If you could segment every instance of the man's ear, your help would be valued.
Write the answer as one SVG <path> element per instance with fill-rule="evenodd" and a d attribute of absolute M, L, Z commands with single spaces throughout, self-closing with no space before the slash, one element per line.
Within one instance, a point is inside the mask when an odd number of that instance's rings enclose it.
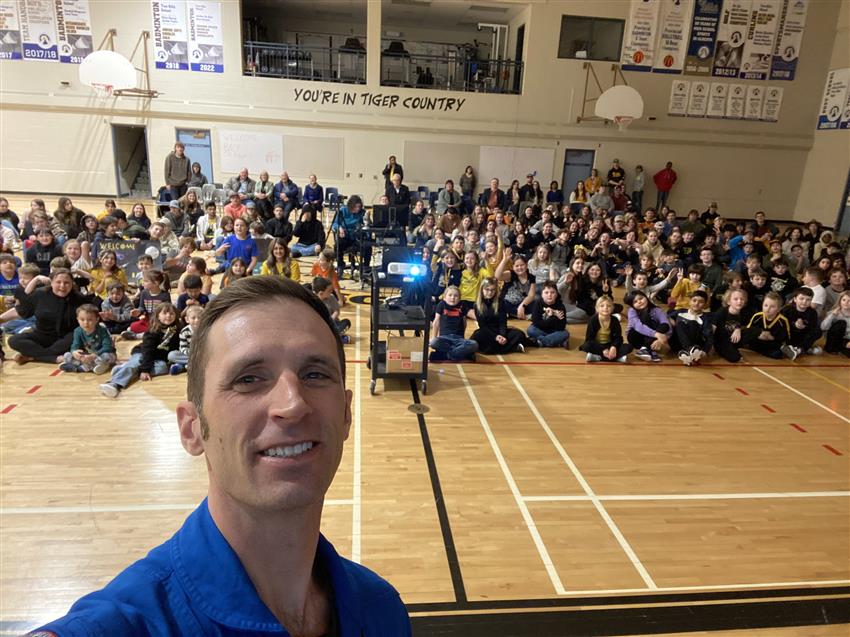
<path fill-rule="evenodd" d="M 204 451 L 200 414 L 195 405 L 189 401 L 183 401 L 178 404 L 176 408 L 176 412 L 181 441 L 183 446 L 190 455 L 197 456 L 202 455 Z"/>

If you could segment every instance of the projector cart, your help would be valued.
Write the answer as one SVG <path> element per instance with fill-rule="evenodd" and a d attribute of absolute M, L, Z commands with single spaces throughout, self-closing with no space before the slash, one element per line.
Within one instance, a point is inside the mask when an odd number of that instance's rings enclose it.
<path fill-rule="evenodd" d="M 366 364 L 371 371 L 370 394 L 375 395 L 377 379 L 398 378 L 421 381 L 421 392 L 427 394 L 428 359 L 430 335 L 430 323 L 425 308 L 418 305 L 406 306 L 396 304 L 386 305 L 387 295 L 382 296 L 382 291 L 387 291 L 392 288 L 399 292 L 403 282 L 401 276 L 384 274 L 374 267 L 372 275 L 370 343 L 370 353 Z M 403 352 L 393 347 L 394 343 L 405 343 L 408 351 Z M 390 336 L 390 331 L 399 331 L 399 337 Z"/>

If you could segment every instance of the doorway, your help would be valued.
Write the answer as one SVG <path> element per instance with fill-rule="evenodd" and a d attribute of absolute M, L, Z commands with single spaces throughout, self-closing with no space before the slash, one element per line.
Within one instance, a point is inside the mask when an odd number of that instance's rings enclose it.
<path fill-rule="evenodd" d="M 209 183 L 214 183 L 211 146 L 211 138 L 209 130 L 190 129 L 176 129 L 176 140 L 183 143 L 185 147 L 185 153 L 192 163 L 197 162 L 200 164 L 202 174 L 206 176 Z"/>
<path fill-rule="evenodd" d="M 116 179 L 116 194 L 120 197 L 129 197 L 137 199 L 150 199 L 152 195 L 147 145 L 146 126 L 112 124 L 113 151 Z"/>
<path fill-rule="evenodd" d="M 569 193 L 575 189 L 576 183 L 580 180 L 584 180 L 589 177 L 595 161 L 595 151 L 582 149 L 566 149 L 565 156 L 563 173 L 562 188 L 565 203 L 569 200 Z"/>
<path fill-rule="evenodd" d="M 517 28 L 516 40 L 515 59 L 516 65 L 513 70 L 514 72 L 514 80 L 513 91 L 516 95 L 521 93 L 522 73 L 519 66 L 523 60 L 523 51 L 524 43 L 525 25 L 522 25 Z"/>

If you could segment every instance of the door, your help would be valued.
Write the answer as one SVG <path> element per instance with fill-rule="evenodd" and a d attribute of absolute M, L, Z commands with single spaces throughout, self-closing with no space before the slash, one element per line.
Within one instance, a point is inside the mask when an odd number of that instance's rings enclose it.
<path fill-rule="evenodd" d="M 185 155 L 190 158 L 192 163 L 197 162 L 200 164 L 202 174 L 206 176 L 209 183 L 214 183 L 210 130 L 186 129 L 176 129 L 177 141 L 182 142 L 185 146 Z"/>
<path fill-rule="evenodd" d="M 520 94 L 522 81 L 522 73 L 520 70 L 520 65 L 523 60 L 523 53 L 524 41 L 525 25 L 522 25 L 517 28 L 516 40 L 515 59 L 516 65 L 513 70 L 514 74 L 513 91 L 516 94 Z"/>
<path fill-rule="evenodd" d="M 845 235 L 850 233 L 850 172 L 848 172 L 848 176 L 843 197 L 840 203 L 838 218 L 835 225 L 835 230 L 840 234 Z"/>
<path fill-rule="evenodd" d="M 113 124 L 112 129 L 113 146 L 116 180 L 116 195 L 120 197 L 129 196 L 141 199 L 148 199 L 152 196 L 147 148 L 146 126 L 123 125 Z"/>
<path fill-rule="evenodd" d="M 571 149 L 567 149 L 565 153 L 562 187 L 565 202 L 569 202 L 569 195 L 571 191 L 575 189 L 577 181 L 584 180 L 589 177 L 595 161 L 595 150 Z"/>

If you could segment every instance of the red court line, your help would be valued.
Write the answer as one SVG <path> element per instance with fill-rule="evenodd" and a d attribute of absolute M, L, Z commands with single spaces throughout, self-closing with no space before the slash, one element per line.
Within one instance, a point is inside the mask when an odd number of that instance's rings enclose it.
<path fill-rule="evenodd" d="M 789 423 L 790 425 L 791 426 L 801 432 L 806 433 L 807 433 L 807 430 L 801 426 L 797 424 L 793 423 Z"/>
<path fill-rule="evenodd" d="M 0 410 L 0 414 L 7 414 L 9 413 L 19 405 L 15 404 L 8 404 L 1 412 Z"/>
<path fill-rule="evenodd" d="M 57 369 L 50 373 L 51 378 L 57 376 L 62 373 L 62 370 L 58 369 Z"/>
<path fill-rule="evenodd" d="M 749 396 L 749 393 L 745 390 L 741 388 L 737 387 L 734 389 L 745 396 Z"/>
<path fill-rule="evenodd" d="M 717 373 L 712 374 L 718 379 L 721 380 L 725 380 L 725 378 L 721 375 Z"/>
<path fill-rule="evenodd" d="M 28 394 L 33 394 L 37 392 L 38 390 L 42 388 L 42 385 L 35 385 L 25 392 Z"/>
<path fill-rule="evenodd" d="M 776 413 L 776 410 L 775 410 L 768 405 L 766 404 L 761 404 L 762 409 L 763 408 L 770 413 Z"/>
<path fill-rule="evenodd" d="M 840 456 L 844 455 L 842 453 L 831 446 L 827 444 L 821 445 L 830 452 L 834 454 L 835 455 Z"/>
<path fill-rule="evenodd" d="M 719 363 L 701 363 L 700 368 L 734 368 L 745 369 L 753 367 L 766 368 L 786 368 L 790 369 L 803 368 L 817 369 L 822 368 L 829 368 L 850 369 L 850 365 L 809 365 L 757 363 L 751 364 Z M 470 364 L 491 365 L 526 366 L 582 366 L 595 367 L 603 369 L 607 366 L 599 366 L 589 365 L 584 361 L 506 361 L 486 360 L 482 359 Z M 674 363 L 671 358 L 668 364 L 656 365 L 655 368 L 682 368 L 682 366 Z M 346 361 L 350 363 L 359 361 Z"/>

